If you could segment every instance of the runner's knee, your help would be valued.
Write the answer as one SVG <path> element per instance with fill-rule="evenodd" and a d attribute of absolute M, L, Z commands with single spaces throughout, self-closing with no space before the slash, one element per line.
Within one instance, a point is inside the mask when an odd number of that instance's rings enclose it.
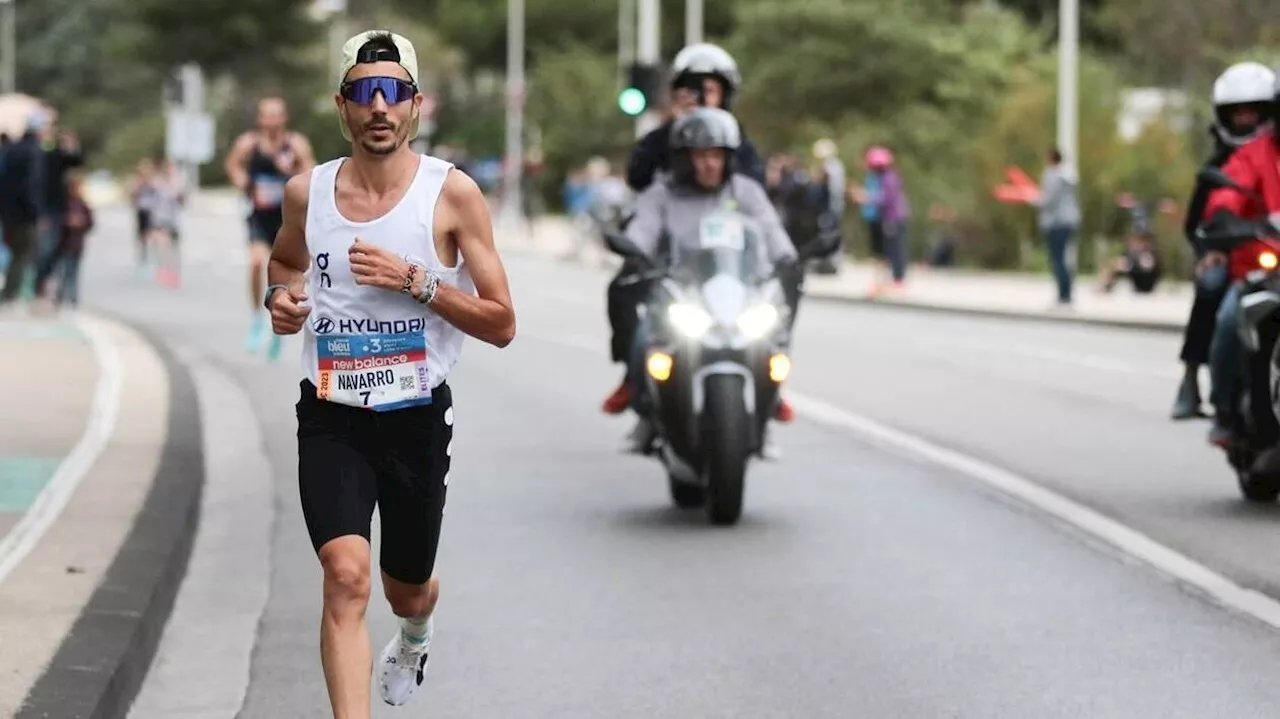
<path fill-rule="evenodd" d="M 348 538 L 344 537 L 331 542 L 321 549 L 320 558 L 324 576 L 324 596 L 326 605 L 335 608 L 363 608 L 368 602 L 371 586 L 367 544 L 360 537 Z"/>

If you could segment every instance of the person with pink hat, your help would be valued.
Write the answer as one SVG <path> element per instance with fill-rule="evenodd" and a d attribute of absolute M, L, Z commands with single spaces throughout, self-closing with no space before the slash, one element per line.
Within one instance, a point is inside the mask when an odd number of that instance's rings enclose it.
<path fill-rule="evenodd" d="M 851 190 L 852 199 L 861 205 L 863 218 L 867 223 L 872 253 L 883 266 L 888 264 L 894 287 L 900 288 L 905 278 L 907 259 L 905 233 L 909 210 L 901 178 L 895 166 L 893 154 L 887 148 L 877 145 L 869 148 L 863 160 L 868 171 L 863 187 L 856 187 Z M 872 294 L 878 294 L 883 288 L 884 270 L 880 270 L 871 289 Z"/>

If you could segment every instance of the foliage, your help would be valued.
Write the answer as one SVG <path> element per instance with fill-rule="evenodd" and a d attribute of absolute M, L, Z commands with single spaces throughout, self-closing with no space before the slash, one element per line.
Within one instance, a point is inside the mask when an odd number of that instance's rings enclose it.
<path fill-rule="evenodd" d="M 805 157 L 819 136 L 836 139 L 853 184 L 861 179 L 860 157 L 870 143 L 892 147 L 906 181 L 913 212 L 912 238 L 923 237 L 930 205 L 943 204 L 960 211 L 964 262 L 1005 267 L 1037 262 L 1024 249 L 1039 246 L 1032 209 L 996 203 L 991 192 L 1011 165 L 1037 176 L 1055 136 L 1057 0 L 904 0 L 890 3 L 846 0 L 706 0 L 706 34 L 737 56 L 747 82 L 735 109 L 748 135 L 764 153 L 789 151 Z M 181 62 L 200 62 L 210 80 L 208 109 L 217 116 L 219 152 L 252 121 L 255 100 L 263 93 L 280 93 L 289 101 L 293 124 L 311 138 L 321 160 L 347 151 L 334 125 L 329 30 L 307 14 L 312 0 L 44 0 L 19 4 L 19 89 L 46 98 L 61 111 L 63 123 L 80 131 L 93 163 L 119 170 L 163 149 L 162 91 L 165 73 Z M 1280 34 L 1270 0 L 1215 0 L 1181 5 L 1160 0 L 1083 0 L 1080 83 L 1081 197 L 1086 216 L 1085 235 L 1115 233 L 1115 194 L 1127 190 L 1150 202 L 1164 195 L 1184 202 L 1197 160 L 1206 152 L 1207 90 L 1225 64 L 1248 57 L 1274 62 Z M 618 4 L 559 0 L 526 1 L 528 143 L 543 149 L 542 191 L 554 199 L 566 170 L 597 153 L 623 165 L 633 140 L 633 122 L 617 109 Z M 504 139 L 504 91 L 507 0 L 348 0 L 350 22 L 338 35 L 367 26 L 393 27 L 416 42 L 427 89 L 438 96 L 435 141 L 465 147 L 476 157 L 501 153 Z M 1176 87 L 1188 91 L 1193 128 L 1181 131 L 1167 118 L 1156 122 L 1132 145 L 1118 138 L 1115 121 L 1123 88 L 1134 86 Z M 662 55 L 669 60 L 683 43 L 684 0 L 662 0 Z M 1166 254 L 1177 258 L 1184 245 L 1176 235 L 1166 239 Z M 218 161 L 203 168 L 206 183 L 222 179 Z M 1081 260 L 1091 262 L 1092 243 L 1084 242 Z"/>

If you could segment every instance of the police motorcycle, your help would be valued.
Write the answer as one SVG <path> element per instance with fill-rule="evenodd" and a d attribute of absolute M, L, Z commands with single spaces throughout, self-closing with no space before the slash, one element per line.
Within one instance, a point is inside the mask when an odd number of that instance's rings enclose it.
<path fill-rule="evenodd" d="M 751 456 L 762 453 L 768 420 L 773 416 L 780 389 L 791 371 L 789 311 L 780 279 L 765 260 L 763 240 L 750 219 L 734 209 L 720 209 L 701 218 L 698 242 L 669 242 L 670 247 L 698 247 L 696 251 L 685 250 L 660 268 L 623 235 L 612 233 L 605 238 L 610 250 L 635 264 L 639 271 L 623 281 L 657 281 L 648 303 L 637 309 L 647 317 L 650 331 L 642 340 L 645 391 L 637 409 L 650 423 L 655 437 L 647 454 L 656 454 L 666 469 L 672 501 L 681 508 L 703 507 L 711 524 L 734 525 L 742 512 L 747 466 Z M 814 242 L 812 252 L 828 251 L 832 248 Z"/>
<path fill-rule="evenodd" d="M 1237 320 L 1238 331 L 1243 347 L 1241 373 L 1243 381 L 1235 428 L 1236 440 L 1227 450 L 1228 461 L 1236 473 L 1242 495 L 1251 502 L 1270 503 L 1280 496 L 1280 345 L 1280 218 L 1258 221 L 1237 220 L 1202 225 L 1196 233 L 1207 247 L 1226 247 L 1243 242 L 1258 241 L 1271 248 L 1258 255 L 1258 267 L 1246 275 Z M 1254 195 L 1216 168 L 1204 168 L 1197 178 L 1213 187 L 1232 187 L 1246 194 Z"/>

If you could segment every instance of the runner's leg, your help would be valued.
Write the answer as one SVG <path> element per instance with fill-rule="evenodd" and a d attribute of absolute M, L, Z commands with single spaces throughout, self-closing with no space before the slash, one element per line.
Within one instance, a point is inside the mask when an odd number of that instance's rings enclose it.
<path fill-rule="evenodd" d="M 323 604 L 321 626 L 321 661 L 335 719 L 367 719 L 370 710 L 372 655 L 365 619 L 371 585 L 369 536 L 372 513 L 377 500 L 377 481 L 372 464 L 363 449 L 360 429 L 374 419 L 362 410 L 319 401 L 314 385 L 304 380 L 296 411 L 298 422 L 299 492 L 307 529 L 323 570 Z"/>
<path fill-rule="evenodd" d="M 433 577 L 446 494 L 453 432 L 453 411 L 450 387 L 444 383 L 433 391 L 431 405 L 400 410 L 376 417 L 378 428 L 378 491 L 382 533 L 380 561 L 385 592 L 394 613 L 400 618 L 399 628 L 384 648 L 379 663 L 379 691 L 386 704 L 403 705 L 423 681 L 433 628 L 433 614 L 440 591 L 438 579 Z"/>

